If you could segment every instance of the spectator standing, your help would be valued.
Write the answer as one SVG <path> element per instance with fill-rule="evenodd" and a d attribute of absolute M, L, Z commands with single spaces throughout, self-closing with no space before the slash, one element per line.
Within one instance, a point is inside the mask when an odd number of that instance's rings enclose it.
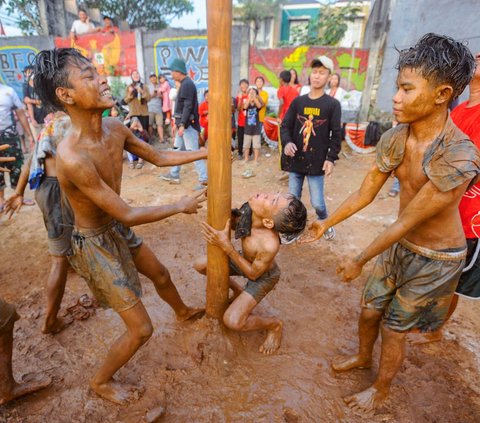
<path fill-rule="evenodd" d="M 0 84 L 0 144 L 7 144 L 10 146 L 8 150 L 0 152 L 0 157 L 15 157 L 15 161 L 7 162 L 2 166 L 10 170 L 10 185 L 14 190 L 18 183 L 24 158 L 22 151 L 19 137 L 13 117 L 14 110 L 31 144 L 33 144 L 33 135 L 29 126 L 24 106 L 14 90 L 10 87 L 6 85 Z M 4 210 L 4 191 L 6 187 L 4 173 L 0 171 L 0 212 Z M 28 204 L 32 204 L 31 200 Z"/>
<path fill-rule="evenodd" d="M 266 115 L 267 110 L 267 106 L 269 97 L 268 92 L 263 89 L 264 85 L 265 82 L 263 77 L 262 76 L 258 76 L 255 80 L 255 85 L 257 89 L 259 95 L 262 101 L 263 105 L 259 113 L 259 120 L 262 124 L 264 120 Z"/>
<path fill-rule="evenodd" d="M 285 70 L 280 73 L 279 77 L 280 81 L 280 87 L 277 92 L 277 96 L 280 102 L 279 105 L 278 117 L 280 121 L 283 119 L 293 99 L 297 97 L 299 93 L 296 88 L 290 85 L 291 77 L 291 72 Z"/>
<path fill-rule="evenodd" d="M 101 28 L 95 28 L 94 24 L 90 20 L 86 10 L 80 8 L 78 14 L 78 19 L 74 21 L 71 28 L 70 35 L 71 39 L 74 40 L 80 35 L 97 32 L 101 31 Z"/>
<path fill-rule="evenodd" d="M 343 100 L 346 94 L 346 90 L 341 87 L 340 84 L 341 78 L 339 74 L 338 73 L 334 73 L 331 77 L 329 83 L 328 82 L 328 87 L 325 91 L 327 94 L 333 97 L 339 101 L 341 103 Z"/>
<path fill-rule="evenodd" d="M 249 85 L 248 80 L 242 78 L 239 83 L 239 90 L 237 96 L 235 100 L 236 108 L 238 113 L 237 124 L 237 143 L 238 159 L 243 159 L 243 146 L 244 140 L 245 118 L 245 110 L 243 106 L 247 104 L 248 98 L 247 92 Z"/>
<path fill-rule="evenodd" d="M 27 107 L 27 111 L 29 119 L 30 128 L 34 138 L 34 142 L 37 141 L 39 136 L 45 125 L 45 118 L 48 114 L 47 110 L 43 107 L 42 103 L 37 94 L 33 85 L 34 78 L 30 70 L 25 73 L 28 75 L 27 79 L 23 86 L 23 90 L 24 102 Z M 33 150 L 34 144 L 30 145 L 30 149 Z"/>
<path fill-rule="evenodd" d="M 104 14 L 103 19 L 103 27 L 101 28 L 101 32 L 105 34 L 113 34 L 117 32 L 119 32 L 119 28 L 115 26 L 112 18 Z"/>
<path fill-rule="evenodd" d="M 132 118 L 137 117 L 142 125 L 143 129 L 148 131 L 149 123 L 148 101 L 150 100 L 150 94 L 148 89 L 141 81 L 139 72 L 136 69 L 131 75 L 132 83 L 127 87 L 124 100 L 129 105 L 129 116 Z"/>
<path fill-rule="evenodd" d="M 165 75 L 161 74 L 159 76 L 160 86 L 159 90 L 161 94 L 162 98 L 162 109 L 164 116 L 164 121 L 166 126 L 170 125 L 171 121 L 171 118 L 173 107 L 172 101 L 170 97 L 171 88 L 170 84 Z"/>
<path fill-rule="evenodd" d="M 208 90 L 205 90 L 204 95 L 204 100 L 199 106 L 199 113 L 200 125 L 202 129 L 201 136 L 203 144 L 207 143 L 208 137 Z"/>
<path fill-rule="evenodd" d="M 257 89 L 252 87 L 247 92 L 248 97 L 247 99 L 247 103 L 244 107 L 246 114 L 244 142 L 245 155 L 244 156 L 244 163 L 247 163 L 249 158 L 249 151 L 251 146 L 253 146 L 254 157 L 253 160 L 255 164 L 258 164 L 259 154 L 260 156 L 261 141 L 260 137 L 261 131 L 260 112 L 263 106 L 263 103 Z"/>
<path fill-rule="evenodd" d="M 152 73 L 149 77 L 150 83 L 148 87 L 150 95 L 150 99 L 147 105 L 149 114 L 149 135 L 152 136 L 154 127 L 156 127 L 159 141 L 160 143 L 164 143 L 164 133 L 163 126 L 164 120 L 162 108 L 162 96 L 159 90 L 160 86 L 156 73 Z"/>
<path fill-rule="evenodd" d="M 136 117 L 133 117 L 130 124 L 130 129 L 135 136 L 141 140 L 147 142 L 149 141 L 148 133 L 144 129 L 141 124 L 140 120 Z M 131 153 L 127 151 L 127 155 L 129 163 L 129 168 L 134 169 L 134 168 L 138 169 L 142 169 L 144 165 L 144 160 Z"/>
<path fill-rule="evenodd" d="M 173 128 L 175 135 L 175 139 L 174 148 L 181 151 L 194 151 L 199 150 L 199 136 L 200 128 L 198 110 L 197 88 L 191 79 L 187 75 L 186 62 L 176 57 L 172 62 L 170 66 L 172 74 L 172 78 L 180 84 L 177 94 L 174 116 L 175 121 Z M 207 184 L 207 169 L 205 160 L 198 160 L 194 162 L 199 178 L 199 185 L 193 189 L 197 190 L 203 189 Z M 180 172 L 181 166 L 174 166 L 170 172 L 161 176 L 162 179 L 176 184 L 180 184 Z"/>
<path fill-rule="evenodd" d="M 291 79 L 289 85 L 293 87 L 297 90 L 297 93 L 300 93 L 302 86 L 299 81 L 298 75 L 296 70 L 293 67 L 291 70 L 290 68 Z"/>
<path fill-rule="evenodd" d="M 340 150 L 341 124 L 340 126 L 341 112 L 340 103 L 335 99 L 325 94 L 325 87 L 333 70 L 333 61 L 324 55 L 312 60 L 310 73 L 311 89 L 310 94 L 294 98 L 283 120 L 281 127 L 281 141 L 283 149 L 281 159 L 282 170 L 289 172 L 289 191 L 300 199 L 302 194 L 304 179 L 307 178 L 312 206 L 315 210 L 319 220 L 325 220 L 328 216 L 324 196 L 324 176 L 331 175 Z M 335 236 L 334 228 L 330 227 L 325 231 L 324 238 L 331 241 Z"/>

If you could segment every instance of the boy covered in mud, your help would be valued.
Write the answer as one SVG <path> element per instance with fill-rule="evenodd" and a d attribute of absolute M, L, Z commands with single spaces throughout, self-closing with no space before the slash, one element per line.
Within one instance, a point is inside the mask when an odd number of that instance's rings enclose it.
<path fill-rule="evenodd" d="M 359 321 L 359 352 L 332 363 L 335 371 L 370 368 L 372 364 L 372 351 L 380 331 L 382 336 L 380 364 L 376 379 L 368 389 L 344 399 L 350 408 L 364 414 L 371 414 L 387 397 L 393 379 L 400 369 L 405 356 L 405 339 L 408 332 L 434 332 L 442 326 L 463 268 L 466 255 L 465 239 L 458 210 L 458 206 L 463 194 L 480 171 L 480 156 L 475 146 L 453 123 L 448 114 L 448 102 L 460 95 L 471 79 L 475 69 L 475 60 L 465 45 L 448 37 L 427 33 L 414 47 L 400 51 L 398 63 L 397 91 L 393 99 L 393 111 L 399 125 L 384 134 L 377 147 L 376 161 L 364 180 L 359 190 L 346 199 L 326 221 L 313 223 L 314 239 L 319 239 L 327 228 L 335 225 L 351 216 L 372 202 L 392 173 L 400 180 L 400 205 L 398 219 L 385 230 L 361 253 L 339 265 L 337 270 L 347 282 L 359 277 L 365 264 L 375 256 L 380 255 L 364 288 L 361 302 L 362 308 Z"/>
<path fill-rule="evenodd" d="M 242 276 L 249 279 L 244 289 L 230 279 L 230 287 L 234 293 L 234 300 L 223 315 L 223 321 L 228 328 L 239 331 L 267 330 L 267 337 L 258 350 L 262 353 L 268 355 L 273 353 L 280 347 L 283 325 L 282 321 L 273 317 L 264 317 L 252 314 L 253 310 L 268 293 L 274 288 L 280 277 L 280 270 L 275 260 L 282 240 L 287 243 L 291 242 L 297 238 L 305 228 L 307 215 L 306 209 L 302 202 L 292 194 L 272 193 L 255 194 L 239 209 L 233 209 L 232 218 L 228 220 L 224 230 L 216 230 L 206 223 L 202 223 L 203 229 L 202 233 L 206 241 L 221 248 L 229 258 L 230 276 Z M 207 264 L 207 258 L 205 256 L 196 260 L 194 267 L 199 273 L 206 274 Z M 238 252 L 231 243 L 230 238 L 231 223 L 234 230 L 236 239 L 241 238 L 242 251 Z"/>
<path fill-rule="evenodd" d="M 43 104 L 58 110 L 64 109 L 71 119 L 71 128 L 57 148 L 56 169 L 61 188 L 67 197 L 73 210 L 76 224 L 72 239 L 72 254 L 68 259 L 76 272 L 86 279 L 88 285 L 100 304 L 114 309 L 121 316 L 127 331 L 113 343 L 104 362 L 90 381 L 90 387 L 101 397 L 123 405 L 135 397 L 135 387 L 115 382 L 113 376 L 151 336 L 153 330 L 150 318 L 140 298 L 142 293 L 138 271 L 151 279 L 157 292 L 174 310 L 179 320 L 186 320 L 200 312 L 184 304 L 171 280 L 169 273 L 152 252 L 129 227 L 157 221 L 178 213 L 196 213 L 202 199 L 202 193 L 196 197 L 182 197 L 176 204 L 148 207 L 131 208 L 120 196 L 124 149 L 158 166 L 169 166 L 182 164 L 206 158 L 207 150 L 190 152 L 157 151 L 146 143 L 136 138 L 131 131 L 114 118 L 101 119 L 103 111 L 115 106 L 106 78 L 98 74 L 92 63 L 75 49 L 66 48 L 41 51 L 36 57 L 34 69 L 36 87 Z"/>

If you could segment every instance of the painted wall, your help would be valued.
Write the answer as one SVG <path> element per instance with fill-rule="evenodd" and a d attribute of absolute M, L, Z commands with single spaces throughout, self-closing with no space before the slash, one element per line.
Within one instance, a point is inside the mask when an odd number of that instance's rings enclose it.
<path fill-rule="evenodd" d="M 13 87 L 20 98 L 23 98 L 23 92 L 22 88 L 24 81 L 23 74 L 23 70 L 33 59 L 39 51 L 53 47 L 53 37 L 0 37 L 0 83 Z"/>
<path fill-rule="evenodd" d="M 81 51 L 81 53 L 92 60 L 100 74 L 111 76 L 130 76 L 131 72 L 137 68 L 135 31 L 124 31 L 112 33 L 98 33 L 88 34 L 77 37 L 73 44 L 69 37 L 64 38 L 58 37 L 55 38 L 55 46 L 59 48 L 66 47 L 74 47 Z"/>
<path fill-rule="evenodd" d="M 402 49 L 414 45 L 424 34 L 432 32 L 450 36 L 458 40 L 466 40 L 470 49 L 474 54 L 480 51 L 480 34 L 478 30 L 478 19 L 480 15 L 480 2 L 476 0 L 458 0 L 454 1 L 448 0 L 396 0 L 392 6 L 392 17 L 390 29 L 387 38 L 384 60 L 382 67 L 380 82 L 377 94 L 377 106 L 381 111 L 392 111 L 392 98 L 395 92 L 395 82 L 397 74 L 395 67 L 398 57 L 397 48 Z M 468 98 L 468 88 L 461 97 L 462 101 Z"/>
<path fill-rule="evenodd" d="M 356 49 L 308 46 L 290 47 L 271 49 L 258 49 L 253 46 L 250 49 L 250 61 L 249 78 L 252 83 L 258 75 L 265 78 L 266 84 L 278 88 L 279 84 L 278 75 L 282 70 L 294 68 L 297 72 L 301 83 L 306 84 L 308 77 L 308 68 L 312 59 L 321 55 L 325 55 L 333 60 L 336 72 L 340 73 L 341 77 L 341 86 L 348 90 L 363 90 L 368 64 L 368 50 L 364 49 Z"/>

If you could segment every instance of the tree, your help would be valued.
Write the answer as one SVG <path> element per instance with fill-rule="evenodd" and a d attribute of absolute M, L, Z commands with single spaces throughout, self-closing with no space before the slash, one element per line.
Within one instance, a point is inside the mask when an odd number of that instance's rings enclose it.
<path fill-rule="evenodd" d="M 8 14 L 17 14 L 18 16 L 17 23 L 19 27 L 25 35 L 44 34 L 44 30 L 41 25 L 39 15 L 39 9 L 37 0 L 0 0 L 0 7 L 4 6 Z"/>
<path fill-rule="evenodd" d="M 256 40 L 260 25 L 263 20 L 269 18 L 274 18 L 282 1 L 280 0 L 238 0 L 238 6 L 235 7 L 234 12 L 235 16 L 238 16 L 238 19 L 245 24 L 253 27 L 254 35 L 254 40 Z"/>
<path fill-rule="evenodd" d="M 348 28 L 347 23 L 354 21 L 360 11 L 360 8 L 349 3 L 345 6 L 340 6 L 323 5 L 320 10 L 318 19 L 311 19 L 306 29 L 299 27 L 293 29 L 291 35 L 291 42 L 295 45 L 311 45 L 334 46 L 340 42 Z"/>
<path fill-rule="evenodd" d="M 94 7 L 99 8 L 102 13 L 114 17 L 118 19 L 127 21 L 132 28 L 145 27 L 149 29 L 164 29 L 173 18 L 182 16 L 183 14 L 193 12 L 194 9 L 191 0 L 145 0 L 141 1 L 135 0 L 86 0 L 84 4 L 88 7 Z"/>

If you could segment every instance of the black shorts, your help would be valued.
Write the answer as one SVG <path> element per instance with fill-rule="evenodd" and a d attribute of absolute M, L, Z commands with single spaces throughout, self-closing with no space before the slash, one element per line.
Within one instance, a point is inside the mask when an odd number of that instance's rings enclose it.
<path fill-rule="evenodd" d="M 467 246 L 468 250 L 465 268 L 471 267 L 466 271 L 464 270 L 460 277 L 458 285 L 456 289 L 457 294 L 474 299 L 480 299 L 480 251 L 477 252 L 476 257 L 473 263 L 472 262 L 477 249 L 480 249 L 480 244 L 478 239 L 467 239 Z"/>

